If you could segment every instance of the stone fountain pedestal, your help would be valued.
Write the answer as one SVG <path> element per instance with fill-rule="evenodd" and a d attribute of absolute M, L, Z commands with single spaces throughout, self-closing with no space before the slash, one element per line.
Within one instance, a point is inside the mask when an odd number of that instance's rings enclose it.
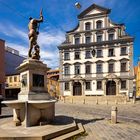
<path fill-rule="evenodd" d="M 13 108 L 13 120 L 16 126 L 22 125 L 26 127 L 30 127 L 30 126 L 46 124 L 52 122 L 55 116 L 55 104 L 56 100 L 53 100 L 47 92 L 47 75 L 46 77 L 47 66 L 40 61 L 39 60 L 31 59 L 27 59 L 21 64 L 20 65 L 17 69 L 20 73 L 21 89 L 21 90 L 18 96 L 18 100 L 10 101 L 3 101 L 3 103 L 12 108 Z"/>

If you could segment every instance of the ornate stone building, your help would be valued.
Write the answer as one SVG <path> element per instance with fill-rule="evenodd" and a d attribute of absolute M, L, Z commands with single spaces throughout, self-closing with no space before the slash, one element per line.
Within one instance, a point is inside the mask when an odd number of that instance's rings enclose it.
<path fill-rule="evenodd" d="M 111 10 L 100 6 L 95 4 L 93 4 L 81 13 L 78 17 L 79 22 L 76 28 L 66 33 L 66 41 L 62 43 L 59 47 L 60 61 L 60 92 L 63 96 L 98 95 L 128 95 L 133 92 L 133 44 L 134 38 L 128 35 L 125 31 L 125 24 L 118 24 L 111 21 L 109 17 Z"/>

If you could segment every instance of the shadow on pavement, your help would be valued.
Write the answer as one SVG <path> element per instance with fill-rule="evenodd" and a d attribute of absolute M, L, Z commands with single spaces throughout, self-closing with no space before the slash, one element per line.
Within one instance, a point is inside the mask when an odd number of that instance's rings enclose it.
<path fill-rule="evenodd" d="M 97 121 L 100 121 L 106 119 L 104 118 L 98 118 L 86 120 L 84 119 L 76 119 L 78 118 L 75 119 L 76 123 L 82 123 L 84 125 L 92 122 L 93 123 Z"/>
<path fill-rule="evenodd" d="M 70 124 L 74 122 L 74 118 L 72 117 L 71 117 L 61 115 L 59 116 L 55 116 L 55 118 L 53 122 L 52 121 L 52 126 L 53 124 L 56 125 L 65 125 Z"/>
<path fill-rule="evenodd" d="M 0 115 L 0 119 L 13 117 L 13 115 Z"/>

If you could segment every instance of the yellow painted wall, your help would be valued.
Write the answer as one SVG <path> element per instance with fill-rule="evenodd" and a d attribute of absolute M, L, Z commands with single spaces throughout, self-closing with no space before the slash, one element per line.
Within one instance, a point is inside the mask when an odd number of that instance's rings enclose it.
<path fill-rule="evenodd" d="M 20 76 L 18 75 L 12 75 L 10 76 L 6 76 L 6 84 L 8 88 L 20 88 Z"/>
<path fill-rule="evenodd" d="M 140 96 L 140 61 L 138 64 L 138 67 L 136 75 L 136 96 Z"/>

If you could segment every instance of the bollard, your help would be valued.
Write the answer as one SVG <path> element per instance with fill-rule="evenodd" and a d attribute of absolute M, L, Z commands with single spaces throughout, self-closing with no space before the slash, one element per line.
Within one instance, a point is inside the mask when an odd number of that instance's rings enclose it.
<path fill-rule="evenodd" d="M 117 122 L 117 114 L 118 110 L 116 106 L 112 106 L 111 115 L 111 123 L 116 124 Z"/>
<path fill-rule="evenodd" d="M 85 100 L 84 98 L 83 104 L 85 104 Z"/>
<path fill-rule="evenodd" d="M 96 104 L 98 104 L 98 99 L 97 97 Z"/>
<path fill-rule="evenodd" d="M 72 105 L 73 103 L 73 97 L 72 99 Z"/>

